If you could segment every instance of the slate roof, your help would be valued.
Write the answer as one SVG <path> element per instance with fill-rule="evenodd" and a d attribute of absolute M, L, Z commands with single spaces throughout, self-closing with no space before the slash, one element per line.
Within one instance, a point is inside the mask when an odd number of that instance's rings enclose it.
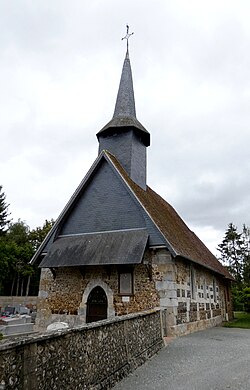
<path fill-rule="evenodd" d="M 132 181 L 126 172 L 115 157 L 107 151 L 102 151 L 77 189 L 67 204 L 37 252 L 31 261 L 34 264 L 40 258 L 47 244 L 55 234 L 64 217 L 72 205 L 77 199 L 83 188 L 94 175 L 99 164 L 104 157 L 111 164 L 116 171 L 118 175 L 124 182 L 128 189 L 133 195 L 144 209 L 150 218 L 166 240 L 166 246 L 175 257 L 177 256 L 188 259 L 220 274 L 229 279 L 233 279 L 229 273 L 196 235 L 191 231 L 172 206 L 147 185 L 146 191 Z M 57 245 L 64 242 L 65 243 L 70 241 L 63 241 L 58 237 L 51 246 L 55 245 L 53 251 L 57 252 Z M 76 238 L 76 246 L 78 242 Z M 126 252 L 123 253 L 126 257 Z"/>
<path fill-rule="evenodd" d="M 186 258 L 221 274 L 230 279 L 233 279 L 230 274 L 197 236 L 191 231 L 172 206 L 148 186 L 145 191 L 139 186 L 133 182 L 114 156 L 106 151 L 106 153 L 114 165 L 133 192 L 139 201 L 161 232 L 171 246 L 176 255 Z"/>
<path fill-rule="evenodd" d="M 52 245 L 39 267 L 58 267 L 92 265 L 131 264 L 138 264 L 142 261 L 148 238 L 148 234 L 146 229 L 134 229 L 132 230 L 128 230 L 97 233 L 93 233 L 71 236 L 63 236 L 58 238 Z"/>

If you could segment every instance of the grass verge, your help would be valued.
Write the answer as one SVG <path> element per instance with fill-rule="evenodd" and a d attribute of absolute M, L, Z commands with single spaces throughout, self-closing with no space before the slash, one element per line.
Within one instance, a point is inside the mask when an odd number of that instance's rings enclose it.
<path fill-rule="evenodd" d="M 225 328 L 226 327 L 233 328 L 241 328 L 250 329 L 250 313 L 240 312 L 234 312 L 234 320 L 230 322 L 224 323 Z"/>

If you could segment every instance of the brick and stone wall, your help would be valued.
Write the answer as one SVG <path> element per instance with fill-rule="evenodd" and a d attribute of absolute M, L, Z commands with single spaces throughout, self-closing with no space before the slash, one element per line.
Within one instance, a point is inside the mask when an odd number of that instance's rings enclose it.
<path fill-rule="evenodd" d="M 1 390 L 13 389 L 24 390 L 36 390 L 86 389 L 90 390 L 109 389 L 118 381 L 144 362 L 158 351 L 163 345 L 161 330 L 160 311 L 153 310 L 146 312 L 132 314 L 83 326 L 54 333 L 30 337 L 11 342 L 0 342 L 0 382 Z"/>
<path fill-rule="evenodd" d="M 155 252 L 153 258 L 154 278 L 160 299 L 160 307 L 166 309 L 166 327 L 168 335 L 178 335 L 215 325 L 227 319 L 227 313 L 229 313 L 228 317 L 230 318 L 231 309 L 225 297 L 225 281 L 218 275 L 198 265 L 182 259 L 173 259 L 169 252 L 164 249 Z"/>

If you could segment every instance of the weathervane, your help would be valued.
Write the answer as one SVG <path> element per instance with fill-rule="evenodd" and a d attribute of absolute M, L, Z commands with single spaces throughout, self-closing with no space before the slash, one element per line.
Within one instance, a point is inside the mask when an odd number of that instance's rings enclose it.
<path fill-rule="evenodd" d="M 130 33 L 129 32 L 129 27 L 130 26 L 126 25 L 127 31 L 126 35 L 122 38 L 122 40 L 126 39 L 127 41 L 127 52 L 128 50 L 128 41 L 130 37 L 130 36 L 134 34 L 134 32 Z"/>

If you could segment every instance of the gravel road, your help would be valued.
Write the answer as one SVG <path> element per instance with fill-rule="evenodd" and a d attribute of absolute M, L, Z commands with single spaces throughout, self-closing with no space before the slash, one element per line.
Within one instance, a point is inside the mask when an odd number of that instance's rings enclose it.
<path fill-rule="evenodd" d="M 164 348 L 155 356 L 114 387 L 113 390 L 220 390 L 224 389 L 239 390 L 250 390 L 250 330 L 223 328 L 221 326 L 174 339 L 168 346 Z"/>

